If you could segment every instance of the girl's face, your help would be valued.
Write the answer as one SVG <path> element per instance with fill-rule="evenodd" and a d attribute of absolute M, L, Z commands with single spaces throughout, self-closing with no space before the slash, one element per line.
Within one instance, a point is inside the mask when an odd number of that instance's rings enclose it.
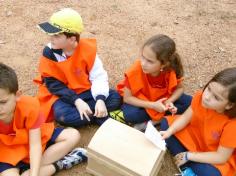
<path fill-rule="evenodd" d="M 67 38 L 65 34 L 64 36 L 63 32 L 62 34 L 58 34 L 50 36 L 51 38 L 51 44 L 53 49 L 64 49 L 69 48 L 72 44 L 71 38 Z"/>
<path fill-rule="evenodd" d="M 156 55 L 153 51 L 150 46 L 145 46 L 142 51 L 141 56 L 141 63 L 142 69 L 144 73 L 149 74 L 153 76 L 158 76 L 160 72 L 160 70 L 164 68 L 164 66 L 160 61 L 156 59 Z"/>
<path fill-rule="evenodd" d="M 220 113 L 222 113 L 226 110 L 230 109 L 232 107 L 230 102 L 229 102 L 227 97 L 228 95 L 228 89 L 222 85 L 216 82 L 211 82 L 205 89 L 202 96 L 202 105 L 206 108 L 212 109 Z"/>

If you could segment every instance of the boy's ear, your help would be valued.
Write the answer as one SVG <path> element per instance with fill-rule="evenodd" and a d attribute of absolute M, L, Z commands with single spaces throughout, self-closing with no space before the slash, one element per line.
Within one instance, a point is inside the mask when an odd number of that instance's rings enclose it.
<path fill-rule="evenodd" d="M 18 90 L 16 93 L 16 100 L 20 100 L 19 99 L 22 94 L 22 91 Z"/>
<path fill-rule="evenodd" d="M 226 110 L 230 110 L 235 104 L 230 102 L 230 103 L 227 104 L 225 108 Z"/>

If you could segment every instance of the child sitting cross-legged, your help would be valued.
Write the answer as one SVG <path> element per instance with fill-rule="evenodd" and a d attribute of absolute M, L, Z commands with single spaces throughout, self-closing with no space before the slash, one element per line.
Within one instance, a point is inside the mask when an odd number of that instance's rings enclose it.
<path fill-rule="evenodd" d="M 18 82 L 17 77 L 13 69 L 2 63 L 0 63 L 0 149 L 1 153 L 0 158 L 0 175 L 3 176 L 47 176 L 52 175 L 58 171 L 64 169 L 68 169 L 77 164 L 87 160 L 86 154 L 86 150 L 82 148 L 75 148 L 79 142 L 80 136 L 79 132 L 75 129 L 69 128 L 65 129 L 61 128 L 55 128 L 53 123 L 44 123 L 44 118 L 41 112 L 38 99 L 34 97 L 20 95 L 18 88 Z"/>
<path fill-rule="evenodd" d="M 180 116 L 169 116 L 161 121 L 161 133 L 167 144 L 168 148 L 175 157 L 176 163 L 183 171 L 187 167 L 188 169 L 192 169 L 194 173 L 199 176 L 235 176 L 236 172 L 236 154 L 235 150 L 236 146 L 236 88 L 236 67 L 232 68 L 229 68 L 222 71 L 215 75 L 207 84 L 203 90 L 197 92 L 194 96 L 190 107 Z"/>

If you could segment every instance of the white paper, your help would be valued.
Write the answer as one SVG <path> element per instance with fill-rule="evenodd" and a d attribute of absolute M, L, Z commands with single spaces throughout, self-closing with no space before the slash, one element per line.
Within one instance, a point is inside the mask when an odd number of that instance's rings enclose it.
<path fill-rule="evenodd" d="M 166 150 L 166 145 L 165 140 L 162 139 L 161 135 L 158 130 L 154 127 L 151 121 L 149 121 L 147 125 L 147 127 L 145 131 L 145 135 L 147 139 L 148 139 L 154 144 L 162 150 Z"/>

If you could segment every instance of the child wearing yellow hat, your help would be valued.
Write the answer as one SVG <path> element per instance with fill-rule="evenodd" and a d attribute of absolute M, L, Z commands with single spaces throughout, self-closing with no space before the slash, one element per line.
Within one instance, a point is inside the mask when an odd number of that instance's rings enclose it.
<path fill-rule="evenodd" d="M 109 90 L 108 78 L 107 73 L 104 69 L 101 61 L 97 53 L 96 44 L 96 39 L 80 39 L 80 35 L 84 29 L 82 20 L 80 14 L 76 11 L 69 8 L 65 8 L 53 14 L 48 22 L 42 23 L 38 25 L 39 28 L 51 37 L 51 42 L 44 48 L 42 57 L 40 58 L 39 69 L 40 77 L 34 80 L 39 86 L 38 97 L 42 107 L 44 110 L 44 115 L 48 118 L 45 120 L 50 121 L 54 118 L 59 123 L 66 126 L 79 127 L 93 122 L 101 125 L 108 117 L 108 112 L 118 109 L 120 105 L 121 99 L 118 93 L 113 90 Z"/>

